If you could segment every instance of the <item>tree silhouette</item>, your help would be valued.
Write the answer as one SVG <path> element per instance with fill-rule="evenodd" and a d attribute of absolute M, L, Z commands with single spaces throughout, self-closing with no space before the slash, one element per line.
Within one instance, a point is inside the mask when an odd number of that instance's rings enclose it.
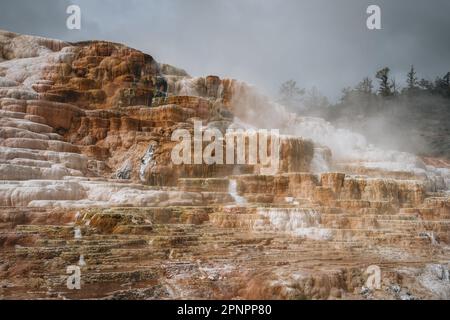
<path fill-rule="evenodd" d="M 407 89 L 410 93 L 418 88 L 418 78 L 417 78 L 415 69 L 413 65 L 411 65 L 411 68 L 407 75 Z"/>
<path fill-rule="evenodd" d="M 360 93 L 367 94 L 372 94 L 373 88 L 373 84 L 372 80 L 368 77 L 365 77 L 355 88 L 356 91 Z"/>
<path fill-rule="evenodd" d="M 280 98 L 281 103 L 289 107 L 296 107 L 299 103 L 301 101 L 301 97 L 305 94 L 305 90 L 298 87 L 296 81 L 292 80 L 289 80 L 281 84 L 279 92 Z"/>
<path fill-rule="evenodd" d="M 393 94 L 391 88 L 392 90 L 392 86 L 390 83 L 389 78 L 389 74 L 390 70 L 387 66 L 376 73 L 376 78 L 380 80 L 380 86 L 378 91 L 381 96 L 386 97 L 390 96 Z"/>

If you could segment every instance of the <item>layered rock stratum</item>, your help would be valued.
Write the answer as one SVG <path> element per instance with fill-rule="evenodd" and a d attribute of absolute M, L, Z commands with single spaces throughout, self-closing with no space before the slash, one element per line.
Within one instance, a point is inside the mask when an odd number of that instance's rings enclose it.
<path fill-rule="evenodd" d="M 183 70 L 156 62 L 151 56 L 119 44 L 102 41 L 72 43 L 0 31 L 0 298 L 32 298 L 177 299 L 450 299 L 450 227 L 450 163 L 448 159 L 422 158 L 406 153 L 383 150 L 368 144 L 363 136 L 333 126 L 322 119 L 298 117 L 262 95 L 253 87 L 239 81 L 212 76 L 192 78 Z M 274 174 L 263 174 L 257 165 L 186 164 L 176 165 L 171 161 L 172 133 L 177 129 L 193 130 L 195 121 L 202 121 L 204 127 L 217 129 L 223 132 L 228 128 L 275 128 L 281 131 L 280 164 Z M 66 286 L 67 268 L 72 264 L 81 268 L 81 290 L 71 290 Z M 366 288 L 367 267 L 377 265 L 381 271 L 381 289 Z"/>

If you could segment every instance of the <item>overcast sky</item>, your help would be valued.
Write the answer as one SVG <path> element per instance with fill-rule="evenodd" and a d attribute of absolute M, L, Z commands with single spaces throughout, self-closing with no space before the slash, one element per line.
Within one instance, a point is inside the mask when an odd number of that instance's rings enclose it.
<path fill-rule="evenodd" d="M 405 74 L 411 64 L 415 65 L 420 77 L 433 78 L 450 70 L 450 0 L 176 0 L 79 0 L 75 1 L 55 0 L 0 0 L 0 28 L 16 32 L 51 37 L 71 41 L 91 39 L 101 39 L 124 43 L 150 54 L 158 61 L 172 64 L 184 69 L 194 76 L 213 74 L 244 80 L 259 87 L 267 94 L 275 95 L 281 82 L 290 79 L 296 80 L 300 86 L 309 88 L 315 86 L 334 101 L 343 87 L 356 84 L 362 77 L 374 75 L 377 70 L 384 66 L 390 67 L 397 82 L 403 83 Z M 66 9 L 69 4 L 79 4 L 82 12 L 82 29 L 78 31 L 66 29 Z M 382 30 L 367 30 L 366 25 L 366 9 L 369 4 L 378 4 L 382 9 Z"/>

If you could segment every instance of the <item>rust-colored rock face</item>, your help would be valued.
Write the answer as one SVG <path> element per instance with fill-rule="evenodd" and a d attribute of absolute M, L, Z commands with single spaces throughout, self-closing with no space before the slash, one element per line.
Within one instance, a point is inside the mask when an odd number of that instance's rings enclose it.
<path fill-rule="evenodd" d="M 118 299 L 363 299 L 450 298 L 450 285 L 448 281 L 450 228 L 450 163 L 447 159 L 418 158 L 409 154 L 380 150 L 366 145 L 363 138 L 351 132 L 335 128 L 322 119 L 296 117 L 243 82 L 211 76 L 192 78 L 183 70 L 155 62 L 151 56 L 119 44 L 100 41 L 69 43 L 0 31 L 0 298 L 95 298 Z M 232 133 L 243 140 L 245 163 L 210 163 L 206 161 L 176 164 L 171 155 L 180 141 L 173 138 L 174 133 L 183 130 L 193 136 L 199 123 L 202 140 L 208 128 L 220 133 L 214 153 L 227 152 L 227 139 Z M 272 156 L 272 146 L 279 137 L 279 161 L 269 170 L 260 162 L 250 162 L 250 145 L 263 137 L 263 129 L 280 129 L 266 146 Z M 367 287 L 367 268 L 376 264 L 382 271 L 381 290 Z M 72 289 L 67 284 L 68 266 L 81 268 L 81 289 Z M 210 145 L 213 139 L 200 141 L 201 151 Z M 237 145 L 232 145 L 233 159 L 240 152 Z M 195 146 L 188 145 L 187 150 L 195 152 Z"/>
<path fill-rule="evenodd" d="M 41 95 L 43 99 L 74 104 L 84 109 L 102 109 L 134 105 L 151 105 L 153 97 L 165 92 L 165 82 L 161 82 L 159 76 L 159 67 L 152 57 L 139 51 L 114 43 L 99 41 L 77 43 L 67 49 L 68 53 L 59 61 L 46 70 L 44 77 L 45 83 L 39 83 L 32 86 Z"/>

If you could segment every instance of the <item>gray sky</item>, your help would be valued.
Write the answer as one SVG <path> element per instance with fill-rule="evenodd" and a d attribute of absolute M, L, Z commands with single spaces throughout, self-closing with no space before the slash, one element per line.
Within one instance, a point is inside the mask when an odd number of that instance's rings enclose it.
<path fill-rule="evenodd" d="M 241 79 L 256 85 L 268 94 L 275 95 L 281 82 L 294 78 L 303 88 L 315 86 L 333 100 L 338 97 L 343 87 L 356 84 L 362 77 L 375 75 L 376 70 L 389 65 L 397 82 L 403 83 L 405 74 L 411 64 L 415 64 L 420 77 L 432 78 L 450 71 L 450 0 L 224 0 L 75 0 L 71 1 L 59 0 L 0 0 L 0 28 L 21 33 L 45 36 L 72 41 L 90 39 L 101 39 L 124 43 L 150 54 L 158 61 L 172 64 L 185 69 L 193 76 L 213 74 Z M 67 15 L 65 11 L 68 4 L 79 4 L 82 11 L 82 30 L 68 30 L 65 25 Z M 366 9 L 369 4 L 378 4 L 382 11 L 382 30 L 371 31 L 366 28 Z"/>

